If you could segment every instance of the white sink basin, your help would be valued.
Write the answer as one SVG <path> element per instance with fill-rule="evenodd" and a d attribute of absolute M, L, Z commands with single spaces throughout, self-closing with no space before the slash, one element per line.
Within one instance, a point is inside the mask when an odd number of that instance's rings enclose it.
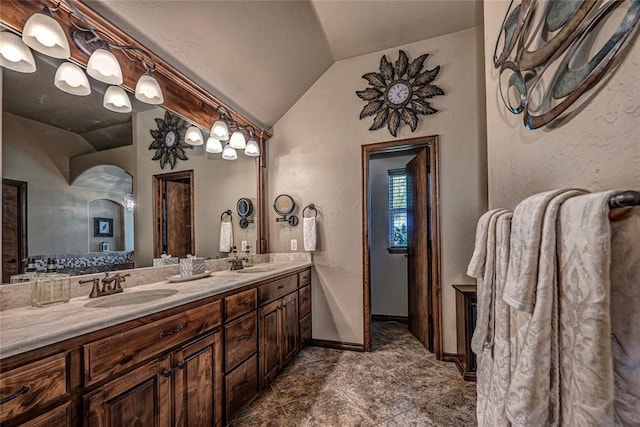
<path fill-rule="evenodd" d="M 242 273 L 246 274 L 251 273 L 255 273 L 268 272 L 276 269 L 273 267 L 247 267 L 249 268 L 244 268 L 240 270 L 236 270 L 237 273 Z"/>
<path fill-rule="evenodd" d="M 178 293 L 178 290 L 174 289 L 156 289 L 158 290 L 135 291 L 125 292 L 118 294 L 104 297 L 100 297 L 84 305 L 84 307 L 91 308 L 105 308 L 140 304 L 164 298 Z"/>

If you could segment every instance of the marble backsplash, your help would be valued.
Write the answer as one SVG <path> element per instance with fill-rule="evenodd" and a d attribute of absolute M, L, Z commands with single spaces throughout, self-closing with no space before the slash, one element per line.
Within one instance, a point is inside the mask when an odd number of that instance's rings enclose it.
<path fill-rule="evenodd" d="M 179 265 L 167 265 L 167 266 L 139 268 L 122 271 L 130 275 L 122 284 L 123 288 L 133 287 L 145 284 L 164 281 L 169 276 L 179 274 Z M 31 305 L 31 281 L 26 283 L 4 284 L 0 286 L 0 311 Z M 253 254 L 255 264 L 270 263 L 311 262 L 312 258 L 311 253 L 281 253 Z M 79 284 L 80 281 L 90 280 L 96 277 L 100 278 L 105 277 L 103 273 L 71 276 L 71 298 L 86 296 L 91 292 L 92 283 Z M 205 260 L 205 270 L 210 271 L 220 271 L 229 269 L 228 259 Z"/>

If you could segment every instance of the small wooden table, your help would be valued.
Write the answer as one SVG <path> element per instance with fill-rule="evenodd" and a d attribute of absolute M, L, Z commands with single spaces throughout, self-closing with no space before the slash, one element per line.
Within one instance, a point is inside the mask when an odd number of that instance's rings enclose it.
<path fill-rule="evenodd" d="M 458 355 L 456 364 L 462 375 L 465 381 L 476 381 L 476 356 L 471 349 L 471 340 L 476 323 L 477 311 L 477 289 L 476 285 L 470 285 L 454 284 L 453 286 L 456 291 L 456 318 Z"/>

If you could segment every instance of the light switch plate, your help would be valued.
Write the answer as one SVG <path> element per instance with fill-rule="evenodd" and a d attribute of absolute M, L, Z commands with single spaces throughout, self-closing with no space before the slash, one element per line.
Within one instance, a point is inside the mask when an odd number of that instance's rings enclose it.
<path fill-rule="evenodd" d="M 247 241 L 243 241 L 245 240 L 241 241 L 241 248 L 242 252 L 245 252 L 247 249 Z"/>
<path fill-rule="evenodd" d="M 291 239 L 291 251 L 297 251 L 297 239 Z"/>

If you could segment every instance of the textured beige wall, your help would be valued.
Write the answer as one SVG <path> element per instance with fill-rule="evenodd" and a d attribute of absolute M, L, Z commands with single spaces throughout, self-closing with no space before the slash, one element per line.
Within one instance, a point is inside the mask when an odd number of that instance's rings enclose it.
<path fill-rule="evenodd" d="M 319 207 L 319 247 L 314 256 L 315 285 L 313 299 L 313 338 L 363 343 L 363 314 L 361 145 L 395 139 L 386 130 L 368 131 L 372 119 L 360 121 L 358 115 L 364 104 L 354 93 L 367 86 L 361 75 L 377 69 L 382 54 L 388 54 L 393 62 L 397 59 L 398 47 L 337 62 L 326 72 L 274 127 L 274 136 L 269 143 L 268 200 L 270 204 L 279 193 L 290 193 L 301 208 L 313 202 Z M 430 68 L 441 64 L 442 70 L 436 82 L 448 95 L 434 99 L 434 105 L 441 110 L 438 114 L 423 118 L 414 134 L 405 125 L 396 139 L 440 134 L 441 155 L 442 273 L 444 324 L 444 348 L 446 352 L 455 352 L 455 303 L 452 283 L 471 283 L 464 273 L 472 251 L 476 219 L 486 208 L 485 112 L 482 27 L 402 46 L 412 59 L 425 52 L 431 54 L 426 64 Z M 275 213 L 270 210 L 268 219 L 269 229 L 269 248 L 271 252 L 289 251 L 291 238 L 297 238 L 302 249 L 302 226 L 294 227 L 275 222 Z"/>
<path fill-rule="evenodd" d="M 489 204 L 491 208 L 502 207 L 513 208 L 520 200 L 534 193 L 561 187 L 580 187 L 595 191 L 610 188 L 640 188 L 640 138 L 637 133 L 640 122 L 640 41 L 637 36 L 626 57 L 604 87 L 596 93 L 592 91 L 586 108 L 561 127 L 554 129 L 525 130 L 522 124 L 522 117 L 509 113 L 502 104 L 498 90 L 497 73 L 492 64 L 494 46 L 505 13 L 509 5 L 509 1 L 484 1 L 487 133 L 489 182 Z"/>
<path fill-rule="evenodd" d="M 255 252 L 257 223 L 251 224 L 244 230 L 239 227 L 239 218 L 236 211 L 236 201 L 242 197 L 250 198 L 254 205 L 254 212 L 257 212 L 257 194 L 256 161 L 239 152 L 237 161 L 222 160 L 219 154 L 206 154 L 202 145 L 186 152 L 189 161 L 179 161 L 172 171 L 168 165 L 162 171 L 158 161 L 151 161 L 155 151 L 148 148 L 153 139 L 150 134 L 150 129 L 157 129 L 154 118 L 162 118 L 165 112 L 161 108 L 135 114 L 133 132 L 137 155 L 136 175 L 134 177 L 134 196 L 136 200 L 135 229 L 135 241 L 136 267 L 152 265 L 153 251 L 153 228 L 154 220 L 152 190 L 153 175 L 193 169 L 194 174 L 196 254 L 205 257 L 227 256 L 218 251 L 219 245 L 220 217 L 222 211 L 229 209 L 233 210 L 234 226 L 234 240 L 239 249 L 242 240 L 247 240 L 252 247 L 251 252 Z M 255 219 L 259 213 L 253 213 Z"/>
<path fill-rule="evenodd" d="M 371 286 L 371 296 L 372 314 L 379 315 L 408 316 L 408 292 L 407 259 L 404 254 L 390 254 L 387 249 L 389 245 L 388 232 L 389 211 L 388 194 L 388 170 L 402 168 L 416 155 L 396 154 L 372 158 L 369 164 L 370 190 L 370 220 L 371 228 L 370 251 Z"/>

